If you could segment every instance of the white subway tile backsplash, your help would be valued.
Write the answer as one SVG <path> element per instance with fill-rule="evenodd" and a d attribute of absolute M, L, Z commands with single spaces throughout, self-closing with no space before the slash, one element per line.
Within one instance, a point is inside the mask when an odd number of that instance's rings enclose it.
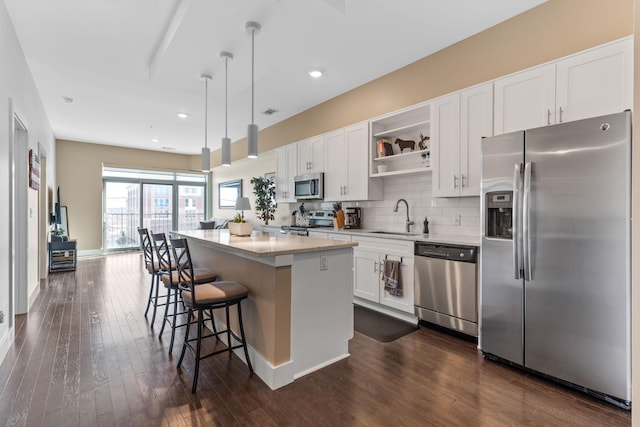
<path fill-rule="evenodd" d="M 362 208 L 363 222 L 363 229 L 381 229 L 391 231 L 405 231 L 406 209 L 404 203 L 400 204 L 398 213 L 393 211 L 398 199 L 403 198 L 408 202 L 410 219 L 416 223 L 412 226 L 412 231 L 419 233 L 422 229 L 424 218 L 428 217 L 430 234 L 480 235 L 480 197 L 444 198 L 432 198 L 432 177 L 430 173 L 418 175 L 393 176 L 382 178 L 384 187 L 383 200 L 371 201 L 343 202 L 342 207 L 358 206 Z M 320 203 L 305 203 L 305 209 L 321 209 Z M 298 209 L 299 205 L 291 203 L 290 210 Z"/>
<path fill-rule="evenodd" d="M 405 227 L 406 215 L 405 205 L 401 204 L 397 213 L 393 212 L 397 200 L 401 198 L 406 199 L 409 205 L 409 216 L 415 223 L 411 230 L 416 231 L 421 231 L 424 218 L 428 217 L 430 232 L 434 234 L 479 235 L 480 209 L 479 197 L 449 198 L 432 198 L 432 178 L 430 173 L 423 175 L 410 175 L 384 178 L 384 199 L 379 201 L 370 201 L 359 204 L 363 209 L 363 227 L 369 229 L 383 229 L 393 231 L 403 231 Z M 459 225 L 455 225 L 454 216 L 459 216 Z"/>

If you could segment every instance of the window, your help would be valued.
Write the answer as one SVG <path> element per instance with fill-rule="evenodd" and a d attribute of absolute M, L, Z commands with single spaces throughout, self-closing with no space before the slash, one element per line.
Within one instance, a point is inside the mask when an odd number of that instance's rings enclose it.
<path fill-rule="evenodd" d="M 155 233 L 177 230 L 197 229 L 205 216 L 207 176 L 202 174 L 196 174 L 137 170 L 103 167 L 103 215 L 104 219 L 103 236 L 103 249 L 108 250 L 139 248 L 139 237 L 136 227 L 145 227 Z"/>
<path fill-rule="evenodd" d="M 224 209 L 235 209 L 235 202 L 238 197 L 242 197 L 242 179 L 237 180 L 229 181 L 219 183 L 218 196 L 219 202 L 218 207 Z"/>

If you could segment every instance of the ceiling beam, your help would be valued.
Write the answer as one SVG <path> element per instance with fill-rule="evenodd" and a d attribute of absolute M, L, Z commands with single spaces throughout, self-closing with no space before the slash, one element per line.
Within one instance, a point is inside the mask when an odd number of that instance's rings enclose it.
<path fill-rule="evenodd" d="M 176 5 L 156 45 L 148 64 L 148 78 L 150 81 L 154 73 L 165 52 L 166 52 L 179 28 L 185 15 L 191 4 L 191 0 L 177 0 Z"/>

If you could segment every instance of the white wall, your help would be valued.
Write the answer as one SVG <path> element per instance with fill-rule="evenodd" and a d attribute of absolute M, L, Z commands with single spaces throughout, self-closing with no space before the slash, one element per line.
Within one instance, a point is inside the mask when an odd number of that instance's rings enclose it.
<path fill-rule="evenodd" d="M 252 210 L 244 212 L 245 219 L 255 225 L 261 225 L 265 223 L 261 220 L 258 220 L 255 208 L 255 197 L 253 193 L 253 185 L 250 183 L 251 177 L 264 176 L 265 173 L 276 172 L 276 158 L 275 149 L 269 152 L 263 153 L 256 159 L 245 159 L 238 161 L 234 161 L 231 167 L 218 167 L 213 169 L 212 191 L 213 195 L 212 199 L 213 211 L 212 217 L 232 219 L 238 212 L 234 209 L 218 209 L 218 183 L 242 178 L 242 193 L 244 197 L 249 197 L 251 204 Z M 278 224 L 286 218 L 289 212 L 287 204 L 279 204 L 274 216 L 275 216 L 274 224 Z M 272 224 L 271 220 L 268 225 Z"/>
<path fill-rule="evenodd" d="M 0 309 L 5 315 L 5 322 L 0 325 L 0 362 L 4 357 L 12 342 L 13 331 L 9 329 L 9 315 L 11 306 L 9 277 L 10 265 L 10 243 L 8 238 L 10 222 L 9 202 L 11 193 L 9 188 L 11 164 L 10 153 L 10 137 L 13 124 L 10 114 L 10 98 L 12 101 L 13 109 L 27 128 L 29 136 L 29 147 L 37 151 L 39 142 L 48 154 L 50 162 L 48 170 L 48 183 L 55 183 L 55 150 L 53 134 L 41 100 L 12 24 L 9 18 L 4 2 L 0 2 L 0 57 L 2 61 L 0 68 Z M 18 165 L 17 173 L 24 173 L 28 168 L 27 163 Z M 38 258 L 28 260 L 28 264 L 38 263 Z M 26 282 L 16 285 L 27 287 Z M 27 221 L 27 218 L 20 218 L 19 221 Z M 25 192 L 25 200 L 27 189 L 18 189 Z"/>

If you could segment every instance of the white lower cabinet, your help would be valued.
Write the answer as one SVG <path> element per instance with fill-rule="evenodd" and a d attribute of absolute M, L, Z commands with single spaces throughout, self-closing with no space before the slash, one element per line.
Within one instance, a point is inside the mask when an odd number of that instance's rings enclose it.
<path fill-rule="evenodd" d="M 308 232 L 308 236 L 311 237 L 327 238 L 328 239 L 346 241 L 352 241 L 350 234 L 330 232 L 310 230 Z"/>
<path fill-rule="evenodd" d="M 353 236 L 351 240 L 359 242 L 359 246 L 354 248 L 354 296 L 398 310 L 413 314 L 414 310 L 414 241 L 383 239 Z M 382 271 L 385 259 L 401 261 L 400 268 L 400 277 L 403 292 L 401 296 L 394 296 L 385 291 L 384 283 L 382 279 Z"/>

